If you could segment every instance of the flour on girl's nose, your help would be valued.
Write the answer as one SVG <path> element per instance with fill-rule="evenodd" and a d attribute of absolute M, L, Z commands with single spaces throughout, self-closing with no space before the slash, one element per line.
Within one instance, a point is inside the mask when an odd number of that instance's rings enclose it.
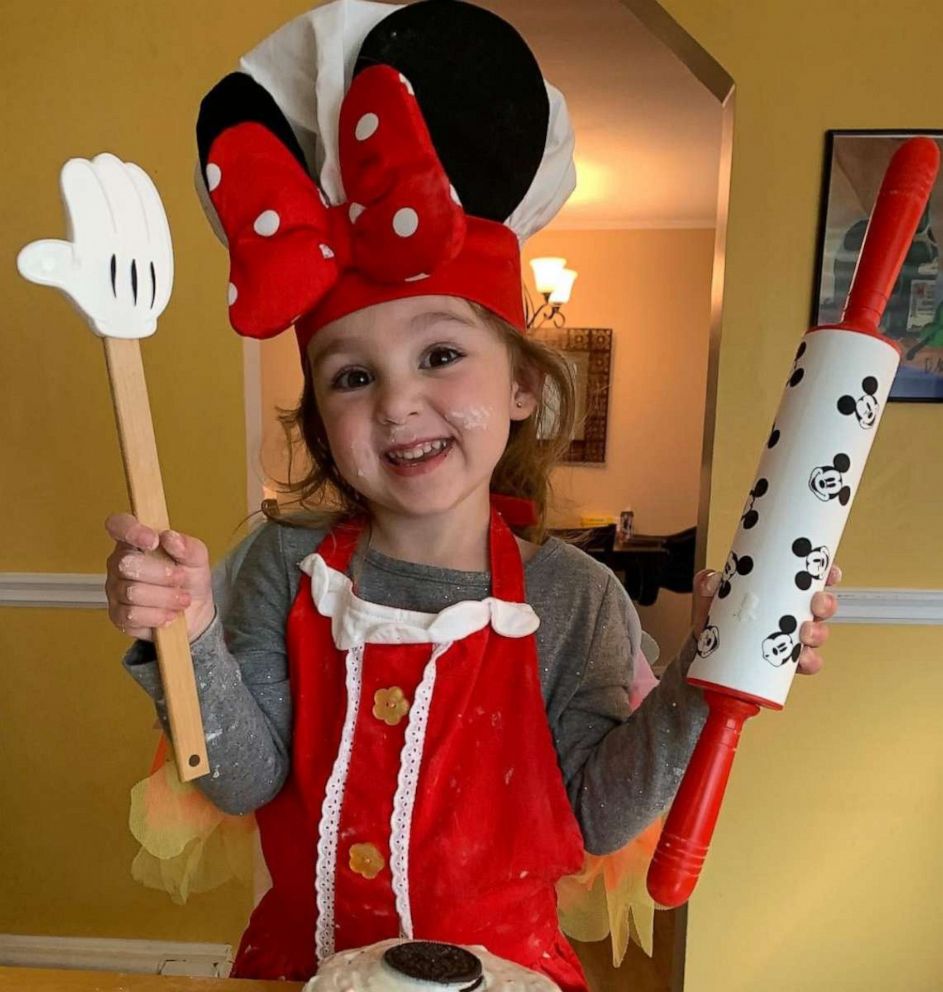
<path fill-rule="evenodd" d="M 457 426 L 467 430 L 482 429 L 487 427 L 493 412 L 493 407 L 470 407 L 465 409 L 450 411 L 448 417 L 449 421 Z"/>
<path fill-rule="evenodd" d="M 389 437 L 390 443 L 410 443 L 416 439 L 416 435 L 410 429 L 406 436 L 399 438 L 400 432 L 406 430 L 406 425 L 399 425 L 391 425 L 389 429 Z"/>

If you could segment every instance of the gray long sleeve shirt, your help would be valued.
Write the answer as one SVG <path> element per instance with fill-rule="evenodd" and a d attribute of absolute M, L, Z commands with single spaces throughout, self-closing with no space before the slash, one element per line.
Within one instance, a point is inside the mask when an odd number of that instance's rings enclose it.
<path fill-rule="evenodd" d="M 564 781 L 588 851 L 599 854 L 617 850 L 661 813 L 673 798 L 708 711 L 701 692 L 683 680 L 696 650 L 692 635 L 637 711 L 630 713 L 628 693 L 642 636 L 638 614 L 615 575 L 578 548 L 550 537 L 525 565 L 526 598 L 541 621 L 536 634 L 542 694 Z M 250 812 L 273 798 L 284 784 L 290 765 L 292 714 L 284 625 L 302 575 L 297 563 L 316 549 L 325 532 L 266 523 L 217 572 L 217 617 L 191 646 L 211 771 L 196 783 L 219 808 L 232 813 Z M 396 560 L 371 549 L 356 561 L 359 597 L 381 604 L 434 614 L 461 600 L 480 600 L 490 594 L 490 573 L 460 571 Z M 166 712 L 152 644 L 137 641 L 125 657 L 125 667 L 153 698 L 166 730 Z"/>

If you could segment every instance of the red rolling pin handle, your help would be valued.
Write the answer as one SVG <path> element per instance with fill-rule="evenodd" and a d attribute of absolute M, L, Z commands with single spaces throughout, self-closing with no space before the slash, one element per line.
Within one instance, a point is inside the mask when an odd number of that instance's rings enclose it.
<path fill-rule="evenodd" d="M 759 705 L 735 697 L 708 690 L 704 692 L 710 712 L 662 832 L 647 878 L 648 891 L 656 904 L 672 909 L 686 902 L 695 887 L 707 854 L 744 722 L 759 712 Z"/>
<path fill-rule="evenodd" d="M 927 137 L 916 137 L 903 144 L 893 156 L 880 188 L 871 216 L 845 308 L 839 325 L 876 334 L 881 319 L 934 184 L 941 154 L 936 142 Z"/>

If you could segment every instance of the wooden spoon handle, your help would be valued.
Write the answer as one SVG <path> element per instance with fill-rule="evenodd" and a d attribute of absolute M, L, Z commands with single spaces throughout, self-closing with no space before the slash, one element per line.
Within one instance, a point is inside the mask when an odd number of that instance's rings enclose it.
<path fill-rule="evenodd" d="M 169 522 L 138 339 L 123 339 L 103 337 L 104 349 L 131 507 L 138 520 L 158 532 L 168 529 Z M 168 626 L 154 630 L 160 673 L 164 690 L 179 777 L 184 782 L 206 775 L 209 770 L 202 722 L 185 620 L 182 615 Z M 172 561 L 164 551 L 159 548 L 151 555 Z"/>

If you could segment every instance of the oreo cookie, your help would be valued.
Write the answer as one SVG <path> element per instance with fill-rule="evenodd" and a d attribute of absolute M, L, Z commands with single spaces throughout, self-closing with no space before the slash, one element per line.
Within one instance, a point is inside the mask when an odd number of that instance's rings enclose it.
<path fill-rule="evenodd" d="M 409 978 L 455 988 L 456 992 L 471 992 L 482 987 L 484 979 L 481 961 L 475 955 L 460 947 L 446 943 L 426 941 L 413 941 L 396 945 L 386 950 L 383 956 L 384 963 L 397 972 Z"/>

